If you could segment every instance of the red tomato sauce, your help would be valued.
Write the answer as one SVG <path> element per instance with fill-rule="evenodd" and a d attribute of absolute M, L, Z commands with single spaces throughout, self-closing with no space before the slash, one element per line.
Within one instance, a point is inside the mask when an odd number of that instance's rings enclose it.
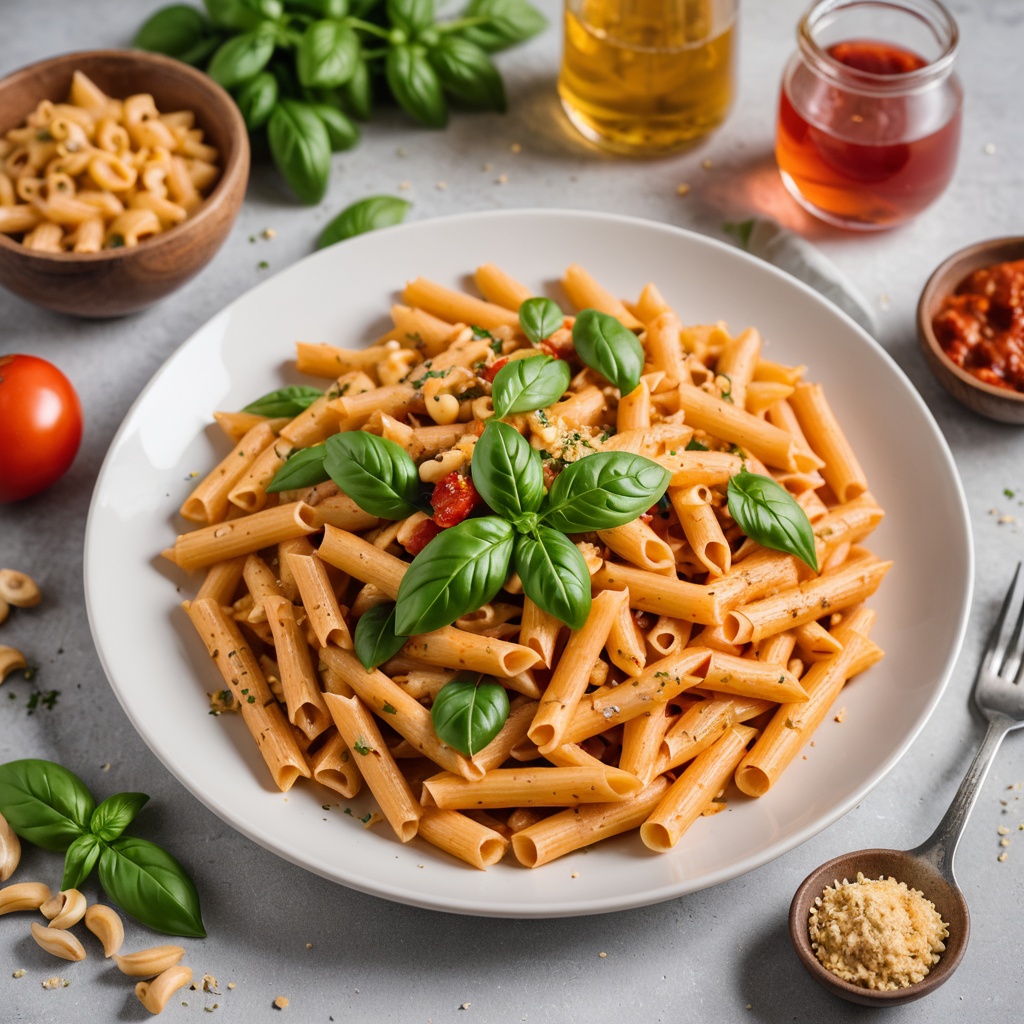
<path fill-rule="evenodd" d="M 933 319 L 933 329 L 942 348 L 952 361 L 987 384 L 1024 393 L 1024 259 L 984 267 L 968 275 L 947 298 Z"/>

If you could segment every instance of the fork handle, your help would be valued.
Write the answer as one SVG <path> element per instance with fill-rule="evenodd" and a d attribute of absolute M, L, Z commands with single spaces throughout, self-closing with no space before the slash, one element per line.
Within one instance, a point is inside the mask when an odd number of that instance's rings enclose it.
<path fill-rule="evenodd" d="M 948 809 L 931 836 L 911 852 L 929 861 L 945 876 L 954 881 L 953 859 L 970 814 L 992 762 L 1006 734 L 1018 723 L 1007 715 L 996 712 L 991 714 L 985 737 Z"/>

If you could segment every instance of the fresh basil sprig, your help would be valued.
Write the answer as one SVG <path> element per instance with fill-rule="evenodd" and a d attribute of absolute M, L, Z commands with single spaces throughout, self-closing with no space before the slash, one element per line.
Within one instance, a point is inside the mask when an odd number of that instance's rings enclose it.
<path fill-rule="evenodd" d="M 418 510 L 419 478 L 417 467 L 406 451 L 394 442 L 363 431 L 346 431 L 327 438 L 324 467 L 331 478 L 360 508 L 371 515 L 392 520 L 403 518 Z"/>
<path fill-rule="evenodd" d="M 582 629 L 588 618 L 592 602 L 590 573 L 579 549 L 561 532 L 542 525 L 530 534 L 521 534 L 516 538 L 513 563 L 522 583 L 524 592 L 539 606 L 575 630 Z"/>
<path fill-rule="evenodd" d="M 123 793 L 112 796 L 97 806 L 87 787 L 74 773 L 54 762 L 28 758 L 0 765 L 0 812 L 20 838 L 52 851 L 66 852 L 62 888 L 80 887 L 98 863 L 100 881 L 111 902 L 152 929 L 172 935 L 205 937 L 197 889 L 181 864 L 162 848 L 146 840 L 125 837 L 122 833 L 149 798 L 143 793 Z"/>
<path fill-rule="evenodd" d="M 450 101 L 472 109 L 506 110 L 505 85 L 489 53 L 524 41 L 546 28 L 546 18 L 526 0 L 471 0 L 461 14 L 438 20 L 434 0 L 204 0 L 205 12 L 180 2 L 154 12 L 137 31 L 135 46 L 167 54 L 201 68 L 234 94 L 251 133 L 266 133 L 272 159 L 301 202 L 318 203 L 328 185 L 331 152 L 354 146 L 360 136 L 349 118 L 369 119 L 379 94 L 386 91 L 415 121 L 436 129 L 448 123 Z"/>
<path fill-rule="evenodd" d="M 544 497 L 543 469 L 540 455 L 513 426 L 491 417 L 473 449 L 472 476 L 474 486 L 487 505 L 495 512 L 521 528 L 525 525 L 522 517 L 538 512 Z"/>
<path fill-rule="evenodd" d="M 509 713 L 509 701 L 504 687 L 490 677 L 461 672 L 439 690 L 432 704 L 431 715 L 437 736 L 450 747 L 470 757 L 488 745 L 504 725 Z"/>
<path fill-rule="evenodd" d="M 428 632 L 449 625 L 460 616 L 489 602 L 499 591 L 506 579 L 513 549 L 514 531 L 512 525 L 497 515 L 466 520 L 441 532 L 425 546 L 406 571 L 398 590 L 395 627 L 398 634 L 408 636 Z"/>
<path fill-rule="evenodd" d="M 584 309 L 577 314 L 572 331 L 574 347 L 578 355 L 587 366 L 599 373 L 618 389 L 623 396 L 630 393 L 638 386 L 643 370 L 644 354 L 638 338 L 615 317 L 593 309 Z"/>
<path fill-rule="evenodd" d="M 553 300 L 543 297 L 534 297 L 524 301 L 519 307 L 518 316 L 523 332 L 532 343 L 537 344 L 548 338 L 564 325 L 564 314 L 560 307 Z"/>
<path fill-rule="evenodd" d="M 610 529 L 631 522 L 657 502 L 665 492 L 672 475 L 661 466 L 645 457 L 625 452 L 597 452 L 570 464 L 554 480 L 540 518 L 543 524 L 565 533 L 574 533 Z"/>
<path fill-rule="evenodd" d="M 353 636 L 354 654 L 368 671 L 387 661 L 401 650 L 407 638 L 396 633 L 395 628 L 395 602 L 386 602 L 369 609 L 361 615 L 356 624 Z"/>
<path fill-rule="evenodd" d="M 813 529 L 804 510 L 787 490 L 771 478 L 744 469 L 729 479 L 727 490 L 728 512 L 747 536 L 767 548 L 794 555 L 817 572 L 818 568 Z"/>
<path fill-rule="evenodd" d="M 324 394 L 322 390 L 306 386 L 287 386 L 264 395 L 245 406 L 241 411 L 268 417 L 294 417 L 303 411 Z"/>
<path fill-rule="evenodd" d="M 346 207 L 325 227 L 318 240 L 317 248 L 321 249 L 364 233 L 401 223 L 411 205 L 408 201 L 388 195 L 377 195 L 360 200 Z"/>
<path fill-rule="evenodd" d="M 569 386 L 571 378 L 571 369 L 565 361 L 544 354 L 521 359 L 511 360 L 496 374 L 492 383 L 492 398 L 495 414 L 498 418 L 544 408 L 559 400 Z"/>

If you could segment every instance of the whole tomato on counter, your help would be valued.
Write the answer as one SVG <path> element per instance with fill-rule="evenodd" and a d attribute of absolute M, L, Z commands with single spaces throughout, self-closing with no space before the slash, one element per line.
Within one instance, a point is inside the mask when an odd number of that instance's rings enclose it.
<path fill-rule="evenodd" d="M 82 436 L 82 411 L 78 395 L 65 375 L 49 361 L 30 355 L 0 355 L 0 503 L 14 502 L 38 493 L 51 485 L 65 473 L 75 458 Z"/>

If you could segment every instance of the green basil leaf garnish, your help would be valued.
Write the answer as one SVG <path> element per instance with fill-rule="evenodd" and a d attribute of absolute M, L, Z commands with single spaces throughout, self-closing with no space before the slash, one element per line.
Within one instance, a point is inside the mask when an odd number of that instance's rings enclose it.
<path fill-rule="evenodd" d="M 747 536 L 767 548 L 794 555 L 816 571 L 818 570 L 813 529 L 804 510 L 785 488 L 769 477 L 744 470 L 730 478 L 727 489 L 728 507 L 729 513 Z"/>
<path fill-rule="evenodd" d="M 691 438 L 687 443 L 685 447 L 685 451 L 709 451 L 708 447 L 695 439 Z"/>
<path fill-rule="evenodd" d="M 537 344 L 548 338 L 563 326 L 565 317 L 563 311 L 553 300 L 543 297 L 536 297 L 525 300 L 520 306 L 518 315 L 523 332 L 532 343 Z"/>
<path fill-rule="evenodd" d="M 353 75 L 360 60 L 361 48 L 359 37 L 351 27 L 339 21 L 327 19 L 315 22 L 304 31 L 298 46 L 296 56 L 296 68 L 300 84 L 307 88 L 333 88 L 342 85 Z"/>
<path fill-rule="evenodd" d="M 303 411 L 324 394 L 322 390 L 306 386 L 289 386 L 269 393 L 257 399 L 243 408 L 243 412 L 274 418 L 279 417 L 294 417 Z"/>
<path fill-rule="evenodd" d="M 431 26 L 435 17 L 435 7 L 434 0 L 386 0 L 386 10 L 388 19 L 393 27 L 399 29 L 408 37 L 414 37 Z"/>
<path fill-rule="evenodd" d="M 174 4 L 157 11 L 140 26 L 133 42 L 134 47 L 165 54 L 188 63 L 195 63 L 211 53 L 219 46 L 219 41 L 210 35 L 210 26 L 203 14 L 194 7 L 183 4 Z"/>
<path fill-rule="evenodd" d="M 271 155 L 275 164 L 300 201 L 309 204 L 318 203 L 324 196 L 329 180 L 331 164 L 331 147 L 328 132 L 319 116 L 307 103 L 283 98 L 275 107 L 268 122 L 268 139 Z"/>
<path fill-rule="evenodd" d="M 509 715 L 509 701 L 504 687 L 490 677 L 461 672 L 438 691 L 430 711 L 436 735 L 450 747 L 470 757 L 485 747 L 500 731 Z"/>
<path fill-rule="evenodd" d="M 353 636 L 354 652 L 362 665 L 368 670 L 373 669 L 393 657 L 404 645 L 407 638 L 399 635 L 395 631 L 395 603 L 386 602 L 369 609 L 361 615 L 356 624 Z"/>
<path fill-rule="evenodd" d="M 399 105 L 416 120 L 431 128 L 443 128 L 448 122 L 448 109 L 439 77 L 429 61 L 425 47 L 420 45 L 404 44 L 389 47 L 385 60 L 385 73 L 388 86 Z"/>
<path fill-rule="evenodd" d="M 80 836 L 72 842 L 66 851 L 64 869 L 61 885 L 61 890 L 80 887 L 91 873 L 99 857 L 102 847 L 102 843 L 98 836 L 90 833 Z"/>
<path fill-rule="evenodd" d="M 411 205 L 408 201 L 388 195 L 378 195 L 366 198 L 350 205 L 340 212 L 324 229 L 319 238 L 317 245 L 318 249 L 337 243 L 367 232 L 401 223 Z"/>
<path fill-rule="evenodd" d="M 593 309 L 584 309 L 577 314 L 572 333 L 575 350 L 585 364 L 603 376 L 625 396 L 633 391 L 638 385 L 643 371 L 644 359 L 643 349 L 635 334 L 614 317 Z"/>
<path fill-rule="evenodd" d="M 101 839 L 108 842 L 119 837 L 149 799 L 148 795 L 141 793 L 127 792 L 113 795 L 98 805 L 91 816 L 90 825 L 91 832 Z"/>
<path fill-rule="evenodd" d="M 19 837 L 45 849 L 64 852 L 76 838 L 89 831 L 89 822 L 95 806 L 93 798 L 80 778 L 62 766 L 45 760 L 27 759 L 0 764 L 0 813 Z"/>
<path fill-rule="evenodd" d="M 461 29 L 460 33 L 487 51 L 495 52 L 524 41 L 540 33 L 547 25 L 547 18 L 526 0 L 471 0 L 463 15 L 467 19 L 481 18 L 481 22 Z"/>
<path fill-rule="evenodd" d="M 446 34 L 429 51 L 429 59 L 446 92 L 474 108 L 506 112 L 507 103 L 503 80 L 488 54 L 480 47 L 471 41 L 454 34 Z"/>
<path fill-rule="evenodd" d="M 488 506 L 497 513 L 513 523 L 525 513 L 537 512 L 544 497 L 543 469 L 540 455 L 513 426 L 491 417 L 487 422 L 481 436 L 474 447 L 471 464 L 471 473 L 474 486 Z"/>
<path fill-rule="evenodd" d="M 194 884 L 180 863 L 165 850 L 153 843 L 137 838 L 121 837 L 103 845 L 99 858 L 99 879 L 108 897 L 122 910 L 154 930 L 172 935 L 205 938 L 206 931 L 202 921 L 198 894 Z"/>
<path fill-rule="evenodd" d="M 360 136 L 359 129 L 351 119 L 342 111 L 332 104 L 319 102 L 310 104 L 310 108 L 316 113 L 323 123 L 327 132 L 332 152 L 339 152 L 353 148 L 358 143 Z"/>
<path fill-rule="evenodd" d="M 323 443 L 306 449 L 298 450 L 289 455 L 283 466 L 279 469 L 266 489 L 272 493 L 309 487 L 330 480 L 330 475 L 325 467 L 326 447 Z"/>
<path fill-rule="evenodd" d="M 277 80 L 271 72 L 263 71 L 243 85 L 236 95 L 236 102 L 249 130 L 253 131 L 263 126 L 269 118 L 278 100 L 279 88 Z"/>
<path fill-rule="evenodd" d="M 202 0 L 212 22 L 219 27 L 239 31 L 251 30 L 266 20 L 274 21 L 280 18 L 283 12 L 282 0 Z"/>
<path fill-rule="evenodd" d="M 231 89 L 241 85 L 256 77 L 269 63 L 275 47 L 275 37 L 269 32 L 259 29 L 241 34 L 229 39 L 217 48 L 207 68 L 207 74 L 226 89 Z"/>
<path fill-rule="evenodd" d="M 581 629 L 586 623 L 591 607 L 591 577 L 583 556 L 577 547 L 562 532 L 541 525 L 533 536 L 522 534 L 516 538 L 513 565 L 522 582 L 524 593 L 536 604 L 575 630 Z"/>
<path fill-rule="evenodd" d="M 644 457 L 625 452 L 598 452 L 570 464 L 555 478 L 548 495 L 547 506 L 540 517 L 544 524 L 564 533 L 576 533 L 614 528 L 632 521 L 656 503 L 667 488 L 672 475 L 658 464 Z"/>
<path fill-rule="evenodd" d="M 496 417 L 501 418 L 512 414 L 527 412 L 546 407 L 558 401 L 568 388 L 571 378 L 571 371 L 567 362 L 543 354 L 522 359 L 511 360 L 496 374 L 492 383 L 492 400 Z"/>
<path fill-rule="evenodd" d="M 417 467 L 406 451 L 394 442 L 363 431 L 350 431 L 333 435 L 327 439 L 324 466 L 331 478 L 360 508 L 371 515 L 390 520 L 401 519 L 416 511 L 420 488 Z"/>
<path fill-rule="evenodd" d="M 496 515 L 467 520 L 441 532 L 417 555 L 404 575 L 397 594 L 396 633 L 407 636 L 421 634 L 449 625 L 462 615 L 477 609 L 492 599 L 504 583 L 507 576 L 513 547 L 513 526 Z"/>
<path fill-rule="evenodd" d="M 363 121 L 368 120 L 371 116 L 373 104 L 373 88 L 368 64 L 366 60 L 360 60 L 351 78 L 340 87 L 340 96 L 347 110 L 356 118 Z"/>

